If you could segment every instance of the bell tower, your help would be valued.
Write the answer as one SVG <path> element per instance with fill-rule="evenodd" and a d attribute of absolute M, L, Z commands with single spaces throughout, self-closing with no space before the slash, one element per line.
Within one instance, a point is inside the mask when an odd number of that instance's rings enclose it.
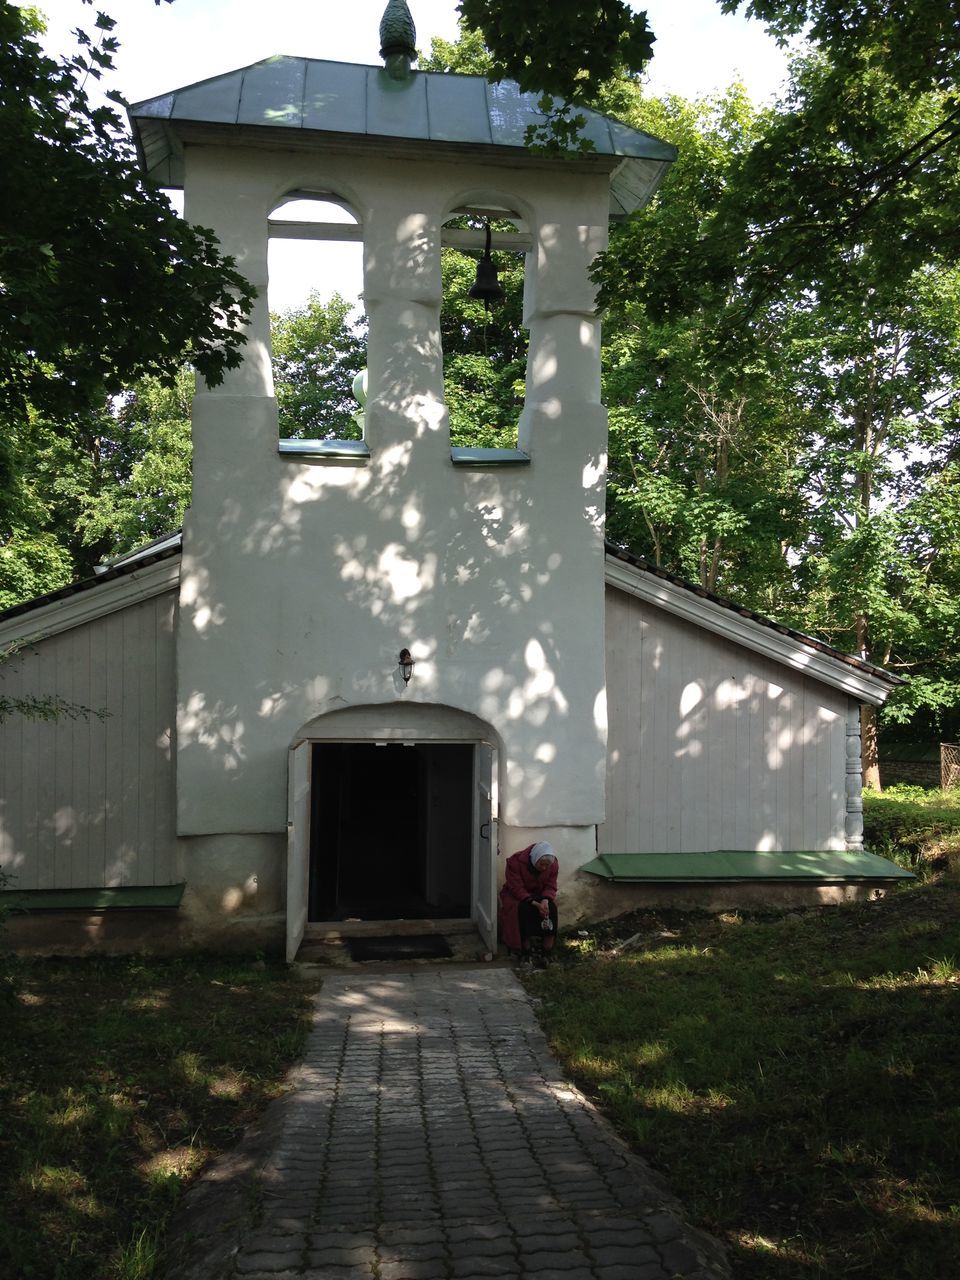
<path fill-rule="evenodd" d="M 290 746 L 319 735 L 332 716 L 375 741 L 398 725 L 441 740 L 452 715 L 470 723 L 494 755 L 492 838 L 473 879 L 495 880 L 496 857 L 541 837 L 555 844 L 567 873 L 594 856 L 596 824 L 603 819 L 606 742 L 603 537 L 607 418 L 600 399 L 600 324 L 588 269 L 607 241 L 608 222 L 646 202 L 674 155 L 673 148 L 588 110 L 585 133 L 593 149 L 567 156 L 534 155 L 523 146 L 526 129 L 540 120 L 535 97 L 478 77 L 415 72 L 413 25 L 404 0 L 390 0 L 380 29 L 384 67 L 277 57 L 133 107 L 131 114 L 147 168 L 164 184 L 184 186 L 186 217 L 212 229 L 260 294 L 248 324 L 245 362 L 218 387 L 198 386 L 194 407 L 194 491 L 184 530 L 178 629 L 177 795 L 179 832 L 207 872 L 214 904 L 217 864 L 238 857 L 262 885 L 280 886 L 288 876 L 288 775 Z M 326 193 L 354 213 L 363 245 L 364 304 L 369 324 L 364 441 L 278 441 L 266 291 L 271 212 L 292 192 Z M 452 449 L 445 402 L 440 324 L 442 226 L 461 208 L 512 210 L 526 237 L 523 321 L 530 338 L 516 450 Z"/>

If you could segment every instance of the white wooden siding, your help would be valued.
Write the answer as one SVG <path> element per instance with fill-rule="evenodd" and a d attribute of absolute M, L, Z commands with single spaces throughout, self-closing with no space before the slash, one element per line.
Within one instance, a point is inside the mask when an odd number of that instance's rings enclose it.
<path fill-rule="evenodd" d="M 609 734 L 608 743 L 607 818 L 599 831 L 600 852 L 691 852 L 718 849 L 844 849 L 845 841 L 846 694 L 672 615 L 609 585 L 606 592 L 606 645 Z"/>
<path fill-rule="evenodd" d="M 174 633 L 175 592 L 167 592 L 33 644 L 0 668 L 3 695 L 58 694 L 71 702 L 110 713 L 102 720 L 94 716 L 43 723 L 13 717 L 0 725 L 0 867 L 14 875 L 13 888 L 54 889 L 158 885 L 177 882 L 172 734 L 175 714 Z"/>

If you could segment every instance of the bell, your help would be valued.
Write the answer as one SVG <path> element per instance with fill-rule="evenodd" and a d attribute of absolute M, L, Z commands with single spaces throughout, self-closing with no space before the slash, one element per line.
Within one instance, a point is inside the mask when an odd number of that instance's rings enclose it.
<path fill-rule="evenodd" d="M 476 279 L 469 291 L 469 296 L 474 299 L 483 301 L 485 310 L 489 311 L 491 303 L 501 302 L 505 297 L 505 292 L 498 280 L 496 267 L 491 257 L 491 232 L 488 220 L 486 227 L 486 245 L 483 255 L 477 264 Z"/>

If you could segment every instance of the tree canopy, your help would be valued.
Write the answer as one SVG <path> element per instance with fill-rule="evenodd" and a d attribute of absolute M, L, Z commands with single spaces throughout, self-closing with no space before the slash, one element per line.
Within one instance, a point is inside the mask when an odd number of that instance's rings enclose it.
<path fill-rule="evenodd" d="M 218 249 L 213 233 L 179 218 L 164 195 L 143 182 L 133 144 L 117 111 L 110 105 L 93 106 L 85 86 L 111 68 L 116 45 L 111 18 L 97 13 L 95 38 L 79 31 L 77 54 L 57 61 L 45 55 L 36 39 L 39 21 L 34 10 L 4 4 L 0 6 L 0 414 L 5 422 L 24 418 L 30 407 L 58 422 L 81 415 L 143 376 L 172 377 L 186 358 L 213 384 L 240 361 L 243 336 L 237 326 L 252 301 L 253 289 Z"/>
<path fill-rule="evenodd" d="M 481 31 L 493 59 L 494 75 L 515 79 L 522 89 L 550 94 L 563 99 L 578 99 L 596 92 L 600 86 L 618 74 L 639 71 L 652 55 L 654 38 L 645 12 L 634 12 L 624 0 L 527 0 L 522 4 L 510 4 L 500 0 L 461 0 L 457 7 L 467 26 Z"/>

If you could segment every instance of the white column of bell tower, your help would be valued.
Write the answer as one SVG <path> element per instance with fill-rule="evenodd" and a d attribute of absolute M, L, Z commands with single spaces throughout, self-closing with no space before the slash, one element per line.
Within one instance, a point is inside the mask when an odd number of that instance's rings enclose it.
<path fill-rule="evenodd" d="M 595 855 L 596 825 L 603 820 L 606 759 L 606 705 L 604 647 L 604 514 L 608 417 L 600 399 L 600 327 L 589 269 L 596 254 L 606 246 L 608 216 L 606 183 L 582 181 L 570 174 L 549 174 L 533 194 L 538 221 L 525 281 L 524 322 L 530 333 L 524 409 L 520 418 L 518 446 L 532 457 L 525 496 L 537 588 L 528 623 L 527 665 L 545 664 L 532 680 L 556 682 L 541 725 L 526 723 L 522 777 L 507 782 L 504 808 L 506 853 L 535 839 L 549 839 L 561 853 L 561 884 L 581 864 Z"/>
<path fill-rule="evenodd" d="M 365 436 L 373 452 L 398 445 L 407 448 L 417 445 L 426 434 L 434 437 L 432 447 L 439 448 L 438 434 L 443 416 L 443 376 L 439 316 L 441 301 L 441 278 L 439 254 L 439 229 L 436 217 L 418 208 L 406 173 L 385 170 L 375 188 L 376 198 L 364 212 L 364 305 L 368 321 L 367 357 L 368 383 Z"/>

